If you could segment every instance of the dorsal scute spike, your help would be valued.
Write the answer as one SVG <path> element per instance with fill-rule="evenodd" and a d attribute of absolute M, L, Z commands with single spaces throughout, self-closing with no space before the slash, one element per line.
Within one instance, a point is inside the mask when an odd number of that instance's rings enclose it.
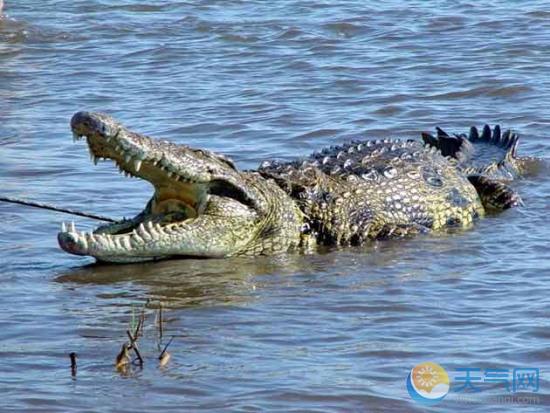
<path fill-rule="evenodd" d="M 508 129 L 503 133 L 501 141 L 501 146 L 505 148 L 508 148 L 510 141 L 511 130 L 509 129 Z"/>
<path fill-rule="evenodd" d="M 482 140 L 489 141 L 491 140 L 491 130 L 490 126 L 486 124 L 487 125 L 484 125 L 481 137 Z"/>
<path fill-rule="evenodd" d="M 440 127 L 436 127 L 437 135 L 439 137 L 448 137 L 449 135 L 442 129 Z"/>
<path fill-rule="evenodd" d="M 499 144 L 501 139 L 501 130 L 500 125 L 497 124 L 493 129 L 492 140 L 495 144 Z"/>
<path fill-rule="evenodd" d="M 437 145 L 437 138 L 430 134 L 425 132 L 422 132 L 421 135 L 422 139 L 425 144 L 434 145 L 434 146 Z"/>
<path fill-rule="evenodd" d="M 473 142 L 479 140 L 479 134 L 478 129 L 474 126 L 473 125 L 470 129 L 469 135 L 468 139 Z"/>
<path fill-rule="evenodd" d="M 513 134 L 512 142 L 513 140 L 513 142 L 510 148 L 510 153 L 512 157 L 516 157 L 517 153 L 517 149 L 519 141 L 519 137 L 517 134 Z"/>

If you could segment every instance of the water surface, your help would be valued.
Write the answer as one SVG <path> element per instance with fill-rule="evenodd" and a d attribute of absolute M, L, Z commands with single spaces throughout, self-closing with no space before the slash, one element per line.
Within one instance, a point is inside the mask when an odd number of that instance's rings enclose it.
<path fill-rule="evenodd" d="M 191 260 L 120 266 L 97 266 L 89 259 L 66 255 L 56 245 L 56 232 L 66 216 L 0 203 L 0 284 L 0 411 L 243 411 L 319 412 L 324 411 L 426 411 L 409 397 L 404 382 L 412 366 L 427 360 L 439 363 L 452 375 L 457 368 L 540 368 L 540 389 L 533 405 L 499 405 L 491 397 L 510 395 L 500 383 L 484 384 L 471 406 L 457 401 L 454 393 L 431 411 L 546 411 L 550 402 L 549 304 L 550 262 L 548 253 L 550 188 L 547 168 L 515 184 L 527 207 L 482 220 L 471 231 L 313 254 L 251 259 Z M 109 162 L 93 167 L 83 144 L 73 144 L 67 122 L 76 110 L 105 110 L 137 131 L 228 154 L 243 168 L 254 168 L 265 158 L 289 159 L 328 145 L 363 137 L 416 137 L 437 125 L 459 132 L 487 122 L 513 128 L 522 135 L 521 153 L 544 157 L 549 153 L 550 61 L 550 15 L 547 2 L 390 1 L 386 2 L 342 1 L 119 1 L 109 0 L 43 1 L 17 0 L 5 5 L 7 16 L 0 21 L 0 179 L 3 195 L 34 199 L 115 217 L 129 216 L 141 209 L 152 191 L 147 183 L 123 178 Z M 123 376 L 112 367 L 134 310 L 148 299 L 147 322 L 141 346 L 146 365 Z M 170 365 L 157 369 L 155 310 L 159 299 L 165 303 L 165 337 L 175 336 Z M 67 355 L 74 350 L 80 355 L 77 379 L 71 378 Z M 77 226 L 90 228 L 96 223 L 77 218 Z"/>

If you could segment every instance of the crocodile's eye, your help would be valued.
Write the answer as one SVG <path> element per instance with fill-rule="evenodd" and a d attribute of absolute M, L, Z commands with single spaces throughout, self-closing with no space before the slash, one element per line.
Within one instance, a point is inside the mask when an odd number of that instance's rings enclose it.
<path fill-rule="evenodd" d="M 385 177 L 390 179 L 395 177 L 397 174 L 397 170 L 393 167 L 387 167 L 382 172 Z"/>
<path fill-rule="evenodd" d="M 378 174 L 376 170 L 372 169 L 370 169 L 361 174 L 361 177 L 366 180 L 371 181 L 376 181 L 378 178 Z"/>
<path fill-rule="evenodd" d="M 443 181 L 438 177 L 428 177 L 426 180 L 426 181 L 429 185 L 437 187 L 441 187 L 443 185 Z"/>
<path fill-rule="evenodd" d="M 428 167 L 423 167 L 422 170 L 422 176 L 425 181 L 430 185 L 436 187 L 441 187 L 443 184 L 443 180 L 441 176 L 439 175 L 437 170 L 430 166 Z"/>

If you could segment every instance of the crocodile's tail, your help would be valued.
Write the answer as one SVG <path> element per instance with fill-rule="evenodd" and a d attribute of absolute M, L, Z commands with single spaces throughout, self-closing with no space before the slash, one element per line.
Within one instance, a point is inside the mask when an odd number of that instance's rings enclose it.
<path fill-rule="evenodd" d="M 492 179 L 510 181 L 522 175 L 527 170 L 527 164 L 533 160 L 529 158 L 521 158 L 517 156 L 517 151 L 519 136 L 507 129 L 503 134 L 498 124 L 492 129 L 486 124 L 480 133 L 476 127 L 471 128 L 469 134 L 455 134 L 451 136 L 439 127 L 435 128 L 438 133 L 434 136 L 428 133 L 422 133 L 422 137 L 425 143 L 438 148 L 444 156 L 448 156 L 457 160 L 457 165 L 467 176 L 485 176 Z"/>

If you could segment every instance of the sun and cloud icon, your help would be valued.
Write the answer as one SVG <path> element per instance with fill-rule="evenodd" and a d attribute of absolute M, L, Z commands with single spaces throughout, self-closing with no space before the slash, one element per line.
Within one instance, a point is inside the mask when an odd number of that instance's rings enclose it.
<path fill-rule="evenodd" d="M 443 367 L 436 363 L 430 362 L 423 362 L 412 368 L 407 378 L 407 389 L 411 397 L 416 401 L 423 404 L 435 404 L 441 401 L 448 394 L 450 387 L 449 376 Z"/>

